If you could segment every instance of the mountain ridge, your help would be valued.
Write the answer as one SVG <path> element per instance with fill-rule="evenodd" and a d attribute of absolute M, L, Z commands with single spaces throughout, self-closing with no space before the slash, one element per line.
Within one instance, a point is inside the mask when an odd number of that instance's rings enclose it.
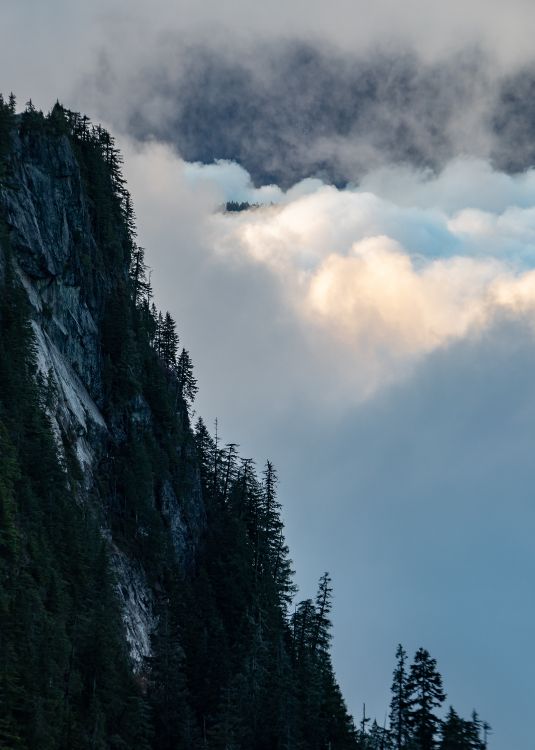
<path fill-rule="evenodd" d="M 138 747 L 222 747 L 254 734 L 257 747 L 272 747 L 295 733 L 295 742 L 310 731 L 293 710 L 309 711 L 295 660 L 287 610 L 292 595 L 291 572 L 275 492 L 276 476 L 270 463 L 261 481 L 249 461 L 241 462 L 233 445 L 221 447 L 199 420 L 194 434 L 189 421 L 189 406 L 197 388 L 187 350 L 179 351 L 174 320 L 155 309 L 142 250 L 136 243 L 132 203 L 120 170 L 122 160 L 110 134 L 57 104 L 46 118 L 29 103 L 21 116 L 2 101 L 0 123 L 2 253 L 0 267 L 6 308 L 0 316 L 6 370 L 0 394 L 8 441 L 20 467 L 6 494 L 10 528 L 20 541 L 9 552 L 3 569 L 6 633 L 16 626 L 17 584 L 10 576 L 14 557 L 22 569 L 39 567 L 45 555 L 51 569 L 42 582 L 32 572 L 22 595 L 39 599 L 40 622 L 50 621 L 51 636 L 63 644 L 63 656 L 47 656 L 43 674 L 59 674 L 39 695 L 29 687 L 33 672 L 18 640 L 7 642 L 13 654 L 4 671 L 10 706 L 4 737 L 16 747 L 116 747 L 115 741 Z M 107 612 L 90 596 L 78 611 L 68 592 L 78 586 L 78 561 L 86 552 L 71 550 L 64 561 L 60 549 L 64 541 L 55 528 L 33 528 L 36 515 L 22 511 L 19 482 L 24 473 L 35 486 L 35 503 L 52 502 L 57 490 L 70 504 L 79 545 L 83 527 L 92 528 L 91 568 L 100 571 Z M 318 679 L 317 700 L 336 695 L 333 717 L 316 717 L 316 729 L 338 733 L 351 747 L 355 733 L 335 682 L 327 651 L 320 658 L 318 645 L 307 671 Z M 34 445 L 31 430 L 17 440 L 13 427 L 38 412 L 54 482 L 44 493 L 38 466 L 25 467 L 19 446 Z M 11 416 L 22 368 L 34 402 L 28 401 L 28 414 Z M 108 631 L 117 656 L 101 675 L 99 643 Z M 93 622 L 94 651 L 79 633 L 78 618 Z M 115 709 L 107 704 L 107 674 L 112 683 L 119 679 Z M 136 722 L 124 727 L 124 713 L 133 700 L 139 707 Z M 290 701 L 294 708 L 275 711 L 276 719 L 268 721 L 271 702 Z M 49 613 L 50 590 L 61 587 L 61 606 Z M 17 334 L 7 325 L 13 303 L 20 318 Z M 261 685 L 250 720 L 250 684 Z M 15 684 L 26 682 L 26 699 L 17 705 Z M 51 707 L 61 708 L 59 729 L 53 729 Z M 275 671 L 286 677 L 265 696 Z M 37 637 L 35 647 L 42 654 L 43 642 Z"/>
<path fill-rule="evenodd" d="M 257 473 L 253 461 L 239 457 L 236 444 L 221 445 L 199 418 L 194 429 L 189 421 L 197 387 L 189 353 L 180 347 L 174 320 L 155 307 L 143 250 L 137 243 L 132 201 L 121 172 L 122 159 L 109 132 L 57 104 L 46 117 L 29 102 L 23 115 L 16 115 L 14 98 L 0 102 L 0 701 L 0 746 L 12 750 L 70 749 L 202 750 L 376 750 L 397 747 L 392 732 L 364 718 L 357 731 L 338 685 L 330 656 L 332 588 L 327 572 L 320 579 L 316 597 L 292 605 L 296 591 L 277 495 L 277 473 L 270 461 Z M 443 747 L 483 749 L 478 718 L 465 722 L 454 712 L 442 723 L 432 711 L 445 700 L 435 661 L 421 648 L 411 668 L 398 675 L 400 702 L 393 696 L 391 720 L 403 724 L 402 737 L 422 750 L 434 749 L 440 733 Z M 458 732 L 464 744 L 447 745 L 448 733 Z M 433 688 L 431 705 L 422 698 L 430 683 Z"/>

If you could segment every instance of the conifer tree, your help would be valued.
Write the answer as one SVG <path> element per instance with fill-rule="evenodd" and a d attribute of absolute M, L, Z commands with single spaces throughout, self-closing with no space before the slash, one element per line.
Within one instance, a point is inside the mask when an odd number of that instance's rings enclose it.
<path fill-rule="evenodd" d="M 235 443 L 226 443 L 226 455 L 224 473 L 223 496 L 223 503 L 227 502 L 231 485 L 233 484 L 237 477 L 237 451 L 238 445 Z"/>
<path fill-rule="evenodd" d="M 152 348 L 156 349 L 156 343 L 158 323 L 158 311 L 153 301 L 149 306 L 148 313 L 148 337 L 149 343 Z"/>
<path fill-rule="evenodd" d="M 332 608 L 332 593 L 331 578 L 326 571 L 320 578 L 315 605 L 315 620 L 314 631 L 311 646 L 312 651 L 321 654 L 328 654 L 331 637 L 331 630 L 332 624 L 329 618 L 329 615 Z"/>
<path fill-rule="evenodd" d="M 203 486 L 208 490 L 207 495 L 211 496 L 209 485 L 212 473 L 214 462 L 215 443 L 206 426 L 202 418 L 199 417 L 195 426 L 195 442 Z"/>
<path fill-rule="evenodd" d="M 13 122 L 13 114 L 9 105 L 5 103 L 3 97 L 1 97 L 0 102 L 0 179 L 1 181 L 6 175 L 7 168 L 6 159 L 9 149 L 10 143 L 10 133 Z"/>
<path fill-rule="evenodd" d="M 392 742 L 391 734 L 384 726 L 380 726 L 376 720 L 374 719 L 369 732 L 366 738 L 366 750 L 394 750 L 395 746 Z"/>
<path fill-rule="evenodd" d="M 435 750 L 437 733 L 440 726 L 440 721 L 434 711 L 441 706 L 446 697 L 442 687 L 442 679 L 436 668 L 436 660 L 432 658 L 426 649 L 420 648 L 416 653 L 407 682 L 407 692 L 409 697 L 411 734 L 416 744 L 417 750 Z"/>
<path fill-rule="evenodd" d="M 26 104 L 21 120 L 23 132 L 29 133 L 33 132 L 37 132 L 44 121 L 43 113 L 36 108 L 31 99 L 26 102 Z"/>
<path fill-rule="evenodd" d="M 467 734 L 469 742 L 469 746 L 470 750 L 485 750 L 486 746 L 486 738 L 481 736 L 482 731 L 485 736 L 490 728 L 489 725 L 481 721 L 476 711 L 472 712 L 471 720 L 467 722 Z"/>
<path fill-rule="evenodd" d="M 166 602 L 161 608 L 157 630 L 152 638 L 153 655 L 150 660 L 150 673 L 149 696 L 154 718 L 155 736 L 155 744 L 159 750 L 190 750 L 191 745 L 186 744 L 186 740 L 191 739 L 183 734 L 191 735 L 192 718 L 187 698 L 187 688 L 184 667 L 185 656 L 180 641 L 179 629 L 170 604 Z"/>
<path fill-rule="evenodd" d="M 149 290 L 149 282 L 147 276 L 147 267 L 145 263 L 145 249 L 137 245 L 133 245 L 129 275 L 132 293 L 132 298 L 135 306 L 139 307 L 146 298 Z"/>
<path fill-rule="evenodd" d="M 20 471 L 16 459 L 16 453 L 4 424 L 0 420 L 0 561 L 13 559 L 19 545 L 19 536 L 16 523 L 16 505 L 14 493 L 15 482 L 19 477 Z"/>
<path fill-rule="evenodd" d="M 132 199 L 129 191 L 125 189 L 123 197 L 123 212 L 124 222 L 130 241 L 133 242 L 137 235 L 136 222 L 136 218 L 133 207 Z"/>
<path fill-rule="evenodd" d="M 486 743 L 484 738 L 481 738 L 482 723 L 479 719 L 476 712 L 473 712 L 471 720 L 466 720 L 460 717 L 454 709 L 450 707 L 446 718 L 442 723 L 440 731 L 441 741 L 440 739 L 439 750 L 485 750 Z"/>
<path fill-rule="evenodd" d="M 224 689 L 214 725 L 210 732 L 210 748 L 217 750 L 243 750 L 242 742 L 244 735 L 243 715 L 240 709 L 245 693 L 245 688 L 243 676 L 238 674 L 231 684 Z"/>
<path fill-rule="evenodd" d="M 450 706 L 448 714 L 445 720 L 442 724 L 440 732 L 441 738 L 439 748 L 441 750 L 469 750 L 467 743 L 466 730 L 464 720 L 460 718 L 454 709 Z"/>
<path fill-rule="evenodd" d="M 188 406 L 192 405 L 198 390 L 197 382 L 193 374 L 193 365 L 189 353 L 183 348 L 178 358 L 176 369 L 178 388 L 180 397 L 185 401 Z"/>
<path fill-rule="evenodd" d="M 391 689 L 392 696 L 390 706 L 390 728 L 394 744 L 395 750 L 402 750 L 409 747 L 410 731 L 410 698 L 407 687 L 408 671 L 406 666 L 407 654 L 403 646 L 399 643 L 396 653 L 396 667 L 393 674 L 393 679 Z"/>
<path fill-rule="evenodd" d="M 176 332 L 176 323 L 167 311 L 162 321 L 160 336 L 160 355 L 166 366 L 170 369 L 175 369 L 177 364 L 177 355 L 179 338 Z"/>
<path fill-rule="evenodd" d="M 263 473 L 263 491 L 262 514 L 263 535 L 266 559 L 266 568 L 269 572 L 279 600 L 284 611 L 290 604 L 296 591 L 292 579 L 293 575 L 292 564 L 289 558 L 289 551 L 284 538 L 284 527 L 281 517 L 281 505 L 277 498 L 277 489 L 278 479 L 276 470 L 271 461 L 267 461 Z"/>
<path fill-rule="evenodd" d="M 155 319 L 155 326 L 154 343 L 155 349 L 159 357 L 162 358 L 163 346 L 162 338 L 163 326 L 164 320 L 161 311 L 158 311 L 157 315 Z"/>
<path fill-rule="evenodd" d="M 307 599 L 300 602 L 296 607 L 291 619 L 292 629 L 292 639 L 295 658 L 297 662 L 302 661 L 310 650 L 316 625 L 315 620 L 315 610 L 314 605 L 311 599 Z"/>

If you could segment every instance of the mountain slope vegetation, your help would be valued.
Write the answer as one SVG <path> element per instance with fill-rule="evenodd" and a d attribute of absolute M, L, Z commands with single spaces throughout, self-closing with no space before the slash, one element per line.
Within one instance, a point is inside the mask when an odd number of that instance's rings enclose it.
<path fill-rule="evenodd" d="M 436 713 L 445 699 L 435 661 L 421 648 L 409 670 L 401 646 L 394 679 L 390 729 L 364 719 L 357 730 L 338 685 L 330 656 L 332 588 L 328 573 L 321 576 L 316 597 L 294 604 L 293 574 L 277 497 L 277 472 L 269 460 L 260 468 L 239 456 L 236 444 L 222 444 L 200 419 L 192 427 L 190 417 L 197 387 L 189 352 L 181 346 L 173 318 L 155 307 L 143 249 L 137 245 L 133 205 L 121 173 L 121 157 L 109 132 L 57 104 L 46 117 L 29 102 L 23 114 L 16 114 L 14 97 L 0 103 L 0 747 L 11 750 L 151 749 L 156 750 L 291 750 L 409 748 L 415 750 L 484 748 L 486 728 L 475 715 L 466 722 L 452 709 L 443 723 Z"/>

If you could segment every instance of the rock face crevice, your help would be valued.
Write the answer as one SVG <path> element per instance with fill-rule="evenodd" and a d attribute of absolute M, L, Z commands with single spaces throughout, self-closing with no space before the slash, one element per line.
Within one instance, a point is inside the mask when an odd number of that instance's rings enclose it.
<path fill-rule="evenodd" d="M 115 539 L 108 517 L 109 500 L 98 486 L 99 476 L 109 454 L 124 439 L 125 419 L 150 431 L 155 419 L 142 392 L 133 393 L 126 409 L 117 415 L 106 401 L 102 339 L 104 312 L 119 282 L 128 278 L 128 268 L 109 267 L 102 260 L 102 252 L 92 218 L 92 207 L 76 145 L 67 135 L 25 134 L 17 127 L 12 133 L 8 163 L 9 179 L 0 183 L 0 212 L 8 239 L 12 265 L 30 301 L 38 370 L 47 395 L 47 407 L 60 453 L 67 441 L 72 448 L 81 471 L 77 495 L 80 503 L 88 503 L 97 516 L 108 547 L 122 609 L 126 637 L 135 670 L 142 670 L 145 657 L 150 655 L 150 639 L 157 622 L 155 610 L 156 596 L 142 562 Z M 186 566 L 192 560 L 204 523 L 204 510 L 199 473 L 190 447 L 178 444 L 177 451 L 190 451 L 188 476 L 180 498 L 169 480 L 162 480 L 158 502 L 163 524 L 167 528 L 178 565 Z M 0 281 L 5 273 L 6 257 L 0 252 Z M 186 411 L 181 417 L 186 435 L 191 435 Z M 156 505 L 156 498 L 148 499 Z"/>

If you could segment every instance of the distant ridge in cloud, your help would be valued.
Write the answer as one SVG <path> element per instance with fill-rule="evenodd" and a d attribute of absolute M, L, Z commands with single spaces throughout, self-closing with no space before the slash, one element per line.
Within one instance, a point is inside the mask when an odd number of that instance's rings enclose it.
<path fill-rule="evenodd" d="M 520 72 L 504 73 L 490 52 L 469 46 L 439 59 L 425 61 L 411 46 L 348 51 L 318 40 L 275 38 L 228 39 L 184 36 L 170 32 L 156 39 L 145 40 L 142 55 L 117 57 L 109 46 L 105 47 L 98 71 L 84 78 L 84 89 L 92 107 L 119 130 L 141 141 L 154 140 L 172 145 L 185 160 L 209 163 L 219 159 L 240 162 L 258 185 L 274 182 L 286 188 L 310 175 L 339 185 L 360 180 L 368 171 L 394 164 L 440 170 L 455 157 L 486 158 L 505 171 L 521 171 L 535 162 L 535 134 L 530 92 L 535 89 L 535 70 L 527 64 Z"/>

